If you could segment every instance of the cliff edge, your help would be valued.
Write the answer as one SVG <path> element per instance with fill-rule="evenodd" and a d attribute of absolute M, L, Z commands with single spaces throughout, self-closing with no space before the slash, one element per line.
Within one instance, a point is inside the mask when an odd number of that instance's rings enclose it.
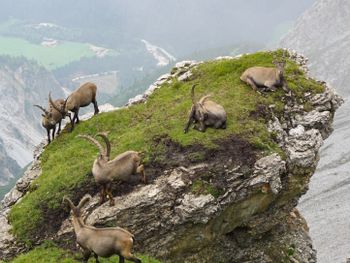
<path fill-rule="evenodd" d="M 160 77 L 145 93 L 131 100 L 125 108 L 95 116 L 91 119 L 82 123 L 71 133 L 64 132 L 37 157 L 32 166 L 2 202 L 3 208 L 0 217 L 0 259 L 12 259 L 18 252 L 27 251 L 22 257 L 37 255 L 39 250 L 32 249 L 37 245 L 43 250 L 57 249 L 62 257 L 75 262 L 75 255 L 67 251 L 76 250 L 74 233 L 69 220 L 69 209 L 60 203 L 65 193 L 76 202 L 87 193 L 95 197 L 84 209 L 87 224 L 98 226 L 120 226 L 132 232 L 136 236 L 135 251 L 156 258 L 163 262 L 316 262 L 316 255 L 309 237 L 307 223 L 295 208 L 301 195 L 307 191 L 309 181 L 315 170 L 319 158 L 318 151 L 325 139 L 329 136 L 335 111 L 342 103 L 341 98 L 323 82 L 316 81 L 308 77 L 305 58 L 289 51 L 285 73 L 285 77 L 291 92 L 287 94 L 283 89 L 260 95 L 238 79 L 240 75 L 249 66 L 272 66 L 273 56 L 281 57 L 283 50 L 271 52 L 261 52 L 235 57 L 223 57 L 213 61 L 201 62 L 186 61 L 178 64 L 170 73 Z M 146 186 L 137 182 L 116 184 L 114 188 L 115 206 L 110 207 L 108 203 L 98 205 L 98 190 L 90 173 L 92 163 L 97 153 L 95 148 L 76 138 L 77 134 L 94 134 L 99 131 L 109 131 L 112 144 L 112 155 L 131 149 L 143 152 L 145 168 L 150 181 Z M 192 129 L 188 134 L 183 134 L 183 128 L 191 105 L 190 88 L 193 83 L 198 83 L 197 96 L 213 93 L 213 100 L 224 106 L 228 115 L 227 130 L 208 129 L 204 134 Z M 51 242 L 47 249 L 47 239 Z"/>

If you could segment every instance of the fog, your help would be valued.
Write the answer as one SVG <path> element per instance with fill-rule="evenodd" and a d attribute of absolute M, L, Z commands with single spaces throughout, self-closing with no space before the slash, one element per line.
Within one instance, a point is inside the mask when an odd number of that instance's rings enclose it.
<path fill-rule="evenodd" d="M 278 41 L 281 35 L 286 32 L 301 13 L 313 4 L 314 0 L 295 1 L 291 0 L 222 0 L 218 1 L 210 0 L 180 0 L 176 1 L 164 0 L 131 1 L 111 0 L 100 1 L 96 0 L 79 0 L 75 1 L 61 0 L 28 0 L 12 1 L 6 0 L 1 3 L 0 20 L 4 21 L 11 17 L 32 22 L 50 22 L 66 27 L 80 29 L 83 33 L 79 36 L 86 41 L 94 42 L 109 47 L 126 47 L 130 41 L 146 39 L 169 50 L 179 56 L 184 56 L 195 51 L 244 43 L 255 43 L 261 47 Z"/>

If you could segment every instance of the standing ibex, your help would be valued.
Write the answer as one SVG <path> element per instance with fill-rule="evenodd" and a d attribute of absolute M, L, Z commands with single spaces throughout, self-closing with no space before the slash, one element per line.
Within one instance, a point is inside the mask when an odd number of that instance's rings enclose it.
<path fill-rule="evenodd" d="M 144 167 L 141 163 L 141 159 L 139 153 L 135 151 L 127 151 L 117 156 L 112 160 L 110 160 L 110 153 L 111 147 L 109 139 L 107 137 L 107 133 L 99 133 L 95 136 L 100 136 L 104 141 L 106 145 L 106 149 L 105 150 L 98 140 L 88 135 L 78 135 L 78 137 L 84 138 L 93 144 L 98 147 L 100 153 L 97 159 L 95 159 L 92 169 L 92 173 L 94 177 L 97 184 L 101 186 L 101 203 L 104 202 L 106 197 L 108 196 L 110 201 L 110 205 L 113 206 L 114 205 L 114 201 L 111 189 L 112 183 L 114 180 L 121 181 L 129 181 L 131 175 L 140 174 L 144 183 L 147 183 L 146 174 L 145 176 Z"/>
<path fill-rule="evenodd" d="M 70 94 L 66 100 L 65 99 L 64 107 L 60 108 L 55 108 L 55 109 L 60 111 L 63 116 L 66 116 L 69 111 L 73 112 L 74 114 L 73 118 L 71 120 L 71 128 L 73 131 L 75 123 L 79 123 L 79 118 L 78 116 L 80 107 L 84 107 L 89 105 L 89 104 L 93 103 L 94 107 L 94 115 L 98 114 L 99 111 L 96 99 L 97 88 L 95 84 L 93 83 L 87 82 L 81 86 L 76 90 Z"/>
<path fill-rule="evenodd" d="M 286 62 L 285 57 L 285 53 L 283 53 L 282 61 L 277 62 L 275 56 L 273 62 L 277 68 L 267 67 L 259 67 L 257 66 L 246 69 L 241 76 L 240 79 L 244 82 L 251 86 L 253 90 L 258 91 L 258 87 L 262 87 L 267 89 L 267 91 L 275 91 L 277 87 L 283 87 L 285 83 L 284 78 L 284 69 Z"/>
<path fill-rule="evenodd" d="M 98 257 L 110 257 L 114 255 L 119 255 L 119 263 L 124 263 L 124 259 L 126 259 L 137 263 L 141 263 L 141 260 L 137 258 L 131 253 L 135 236 L 123 228 L 118 227 L 98 228 L 91 226 L 85 224 L 81 214 L 81 209 L 92 197 L 88 195 L 81 199 L 77 207 L 73 203 L 67 196 L 63 197 L 63 201 L 67 202 L 71 209 L 73 214 L 72 221 L 76 236 L 77 242 L 83 251 L 84 262 L 88 262 L 89 257 L 93 254 L 97 263 L 99 262 Z"/>
<path fill-rule="evenodd" d="M 208 99 L 212 95 L 207 95 L 202 97 L 197 103 L 195 100 L 194 89 L 197 84 L 192 86 L 191 95 L 193 104 L 189 116 L 188 121 L 184 129 L 184 132 L 187 133 L 190 125 L 194 122 L 199 124 L 199 126 L 195 125 L 194 128 L 204 133 L 207 127 L 213 127 L 217 129 L 221 128 L 224 129 L 226 128 L 226 112 L 222 106 Z"/>
<path fill-rule="evenodd" d="M 48 144 L 50 144 L 51 140 L 50 136 L 50 132 L 52 129 L 52 133 L 51 135 L 53 140 L 55 135 L 57 122 L 59 126 L 58 129 L 57 134 L 59 134 L 61 130 L 61 122 L 63 118 L 62 113 L 56 109 L 62 108 L 64 104 L 64 100 L 62 99 L 58 99 L 54 101 L 53 102 L 49 93 L 49 106 L 48 110 L 39 105 L 34 105 L 34 106 L 39 108 L 40 109 L 45 113 L 43 114 L 42 115 L 42 125 L 47 131 L 48 140 Z"/>

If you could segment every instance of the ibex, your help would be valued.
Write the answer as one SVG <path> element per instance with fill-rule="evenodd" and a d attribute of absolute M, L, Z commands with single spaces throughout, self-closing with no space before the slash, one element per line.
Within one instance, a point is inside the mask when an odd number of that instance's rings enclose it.
<path fill-rule="evenodd" d="M 96 99 L 96 95 L 97 89 L 96 85 L 93 83 L 87 82 L 78 88 L 78 89 L 71 93 L 65 101 L 64 106 L 61 108 L 55 108 L 55 109 L 60 111 L 63 116 L 66 116 L 69 111 L 73 112 L 74 114 L 73 118 L 71 120 L 71 128 L 73 131 L 75 123 L 79 123 L 79 118 L 78 116 L 80 107 L 84 107 L 89 105 L 89 104 L 93 103 L 94 107 L 94 115 L 98 114 L 99 111 Z"/>
<path fill-rule="evenodd" d="M 194 122 L 199 124 L 195 124 L 194 128 L 204 133 L 207 127 L 213 127 L 217 129 L 221 128 L 224 129 L 226 128 L 226 112 L 222 106 L 208 99 L 212 95 L 203 96 L 197 103 L 195 100 L 194 89 L 197 84 L 192 86 L 191 94 L 192 100 L 192 107 L 188 119 L 188 121 L 184 129 L 184 132 L 187 133 L 190 125 Z"/>
<path fill-rule="evenodd" d="M 276 66 L 275 68 L 269 67 L 259 67 L 257 66 L 246 69 L 241 76 L 240 79 L 244 82 L 251 86 L 254 90 L 259 92 L 258 89 L 260 87 L 266 88 L 267 91 L 275 91 L 279 87 L 284 87 L 284 69 L 286 62 L 285 58 L 285 54 L 283 54 L 282 61 L 277 62 L 275 57 L 273 62 Z"/>
<path fill-rule="evenodd" d="M 99 150 L 99 154 L 98 158 L 94 161 L 92 169 L 92 173 L 94 177 L 97 184 L 101 186 L 100 195 L 101 193 L 101 197 L 100 204 L 104 203 L 106 197 L 109 196 L 110 205 L 113 206 L 114 205 L 114 201 L 111 189 L 112 183 L 114 180 L 121 181 L 129 181 L 131 176 L 135 174 L 141 174 L 143 183 L 147 183 L 146 174 L 145 176 L 144 167 L 141 163 L 141 159 L 139 153 L 135 151 L 127 151 L 117 156 L 112 160 L 110 160 L 110 153 L 111 147 L 109 139 L 107 137 L 107 133 L 99 133 L 95 136 L 100 136 L 104 141 L 106 145 L 106 149 L 105 150 L 98 140 L 88 135 L 80 135 L 76 136 L 86 139 L 91 143 L 95 145 Z"/>
<path fill-rule="evenodd" d="M 34 105 L 34 106 L 39 108 L 40 109 L 45 113 L 43 114 L 42 115 L 42 125 L 47 131 L 48 140 L 48 144 L 50 144 L 51 140 L 50 135 L 50 131 L 53 131 L 52 132 L 51 136 L 53 141 L 55 135 L 57 122 L 59 124 L 57 134 L 59 134 L 61 130 L 61 122 L 63 118 L 62 113 L 56 109 L 58 109 L 64 105 L 64 100 L 62 99 L 58 99 L 53 102 L 49 93 L 49 106 L 48 110 L 39 105 Z"/>
<path fill-rule="evenodd" d="M 97 263 L 99 262 L 98 257 L 110 257 L 114 255 L 119 255 L 119 263 L 124 263 L 125 259 L 138 263 L 141 263 L 141 260 L 137 258 L 131 253 L 134 240 L 134 235 L 124 229 L 119 227 L 97 228 L 92 226 L 86 225 L 81 215 L 81 209 L 92 197 L 88 195 L 81 199 L 77 207 L 75 206 L 71 200 L 67 196 L 63 197 L 63 201 L 67 202 L 71 209 L 73 215 L 72 220 L 77 242 L 82 249 L 84 262 L 88 262 L 89 257 L 93 254 Z"/>

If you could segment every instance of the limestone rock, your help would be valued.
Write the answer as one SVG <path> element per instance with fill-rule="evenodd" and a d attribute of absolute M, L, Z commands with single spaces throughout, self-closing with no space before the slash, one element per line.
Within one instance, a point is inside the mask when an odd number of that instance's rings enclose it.
<path fill-rule="evenodd" d="M 287 258 L 291 262 L 316 262 L 316 255 L 308 235 L 306 224 L 302 217 L 294 208 L 307 187 L 308 182 L 316 167 L 318 160 L 318 152 L 324 140 L 332 131 L 331 126 L 335 110 L 341 103 L 341 99 L 327 86 L 326 91 L 313 97 L 309 94 L 305 94 L 305 101 L 309 101 L 316 109 L 307 113 L 302 104 L 285 107 L 285 115 L 290 119 L 273 117 L 268 123 L 268 128 L 274 135 L 283 152 L 282 156 L 276 153 L 268 155 L 259 152 L 249 165 L 242 163 L 238 164 L 231 161 L 236 149 L 227 150 L 227 154 L 218 159 L 208 160 L 194 166 L 184 166 L 180 163 L 160 173 L 158 177 L 148 185 L 136 185 L 130 193 L 115 197 L 115 205 L 111 207 L 108 202 L 99 205 L 99 195 L 94 196 L 82 211 L 87 224 L 97 226 L 120 226 L 132 232 L 136 236 L 135 250 L 158 258 L 163 262 L 175 263 L 224 262 L 278 262 L 282 258 Z M 145 93 L 129 100 L 128 106 L 139 103 L 146 103 L 149 96 L 163 84 L 174 79 L 186 80 L 191 77 L 192 71 L 199 63 L 192 61 L 177 63 L 171 74 L 162 75 Z M 32 187 L 31 182 L 40 172 L 40 161 L 38 157 L 32 167 L 35 174 L 28 174 L 26 179 L 20 180 L 5 202 L 6 209 L 20 199 L 20 192 L 24 193 Z M 12 244 L 3 247 L 2 258 L 10 257 L 22 247 L 15 245 L 5 214 L 0 220 L 5 225 L 0 230 L 0 237 L 4 244 Z M 61 225 L 60 230 L 53 238 L 62 239 L 73 236 L 73 230 L 68 217 Z M 194 190 L 195 180 L 201 180 L 207 177 L 202 187 L 219 185 L 218 190 L 206 189 L 199 193 Z M 296 54 L 291 54 L 300 65 L 305 65 L 307 59 Z"/>
<path fill-rule="evenodd" d="M 285 163 L 278 154 L 275 154 L 259 159 L 255 164 L 253 175 L 253 179 L 249 182 L 250 186 L 261 186 L 264 184 L 269 184 L 271 190 L 274 194 L 278 194 L 282 187 L 280 176 L 286 171 Z"/>

